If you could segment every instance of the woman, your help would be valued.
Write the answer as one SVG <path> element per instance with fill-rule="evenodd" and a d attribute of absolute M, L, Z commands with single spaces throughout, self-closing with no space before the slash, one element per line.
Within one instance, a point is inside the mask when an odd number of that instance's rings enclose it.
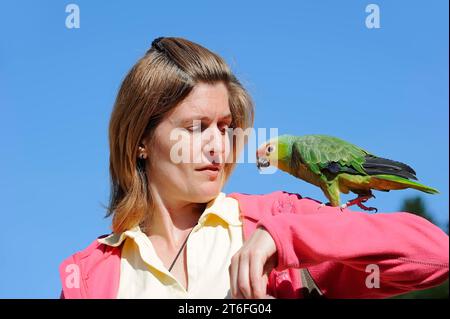
<path fill-rule="evenodd" d="M 426 220 L 408 213 L 367 214 L 331 207 L 320 208 L 320 202 L 279 191 L 265 195 L 223 194 L 221 190 L 232 171 L 241 146 L 232 130 L 250 128 L 253 124 L 253 104 L 249 95 L 220 57 L 200 45 L 181 38 L 157 38 L 146 54 L 132 68 L 121 85 L 111 118 L 109 132 L 110 148 L 111 197 L 108 215 L 112 216 L 112 234 L 95 240 L 89 247 L 65 260 L 60 267 L 64 298 L 302 298 L 312 296 L 336 298 L 380 298 L 434 286 L 448 278 L 448 236 Z"/>

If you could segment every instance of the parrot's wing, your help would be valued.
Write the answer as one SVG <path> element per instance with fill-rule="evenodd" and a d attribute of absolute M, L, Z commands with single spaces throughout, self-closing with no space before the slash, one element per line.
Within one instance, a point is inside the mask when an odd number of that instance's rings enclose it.
<path fill-rule="evenodd" d="M 368 175 L 363 166 L 365 160 L 365 156 L 370 153 L 358 147 L 343 140 L 334 137 L 323 135 L 305 135 L 307 136 L 298 137 L 293 144 L 292 153 L 292 157 L 293 165 L 299 165 L 295 161 L 300 161 L 308 166 L 308 167 L 314 174 L 323 175 L 321 170 L 326 169 L 332 173 L 336 174 L 346 172 L 351 172 L 363 175 Z"/>

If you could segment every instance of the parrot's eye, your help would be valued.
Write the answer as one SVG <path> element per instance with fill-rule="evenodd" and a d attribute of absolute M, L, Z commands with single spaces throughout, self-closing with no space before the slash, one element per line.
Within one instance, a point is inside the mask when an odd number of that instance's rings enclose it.
<path fill-rule="evenodd" d="M 267 148 L 267 152 L 270 153 L 273 151 L 273 146 L 271 145 L 270 144 Z"/>

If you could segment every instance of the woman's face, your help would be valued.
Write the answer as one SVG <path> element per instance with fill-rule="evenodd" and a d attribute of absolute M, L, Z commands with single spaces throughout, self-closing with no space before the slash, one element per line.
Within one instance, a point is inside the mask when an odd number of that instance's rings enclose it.
<path fill-rule="evenodd" d="M 198 83 L 186 98 L 173 110 L 165 118 L 157 127 L 152 145 L 145 144 L 150 160 L 150 168 L 147 174 L 151 189 L 156 190 L 164 200 L 172 200 L 196 203 L 205 203 L 216 197 L 221 190 L 225 181 L 224 170 L 224 165 L 230 151 L 230 142 L 228 129 L 232 120 L 228 100 L 228 92 L 226 86 L 221 82 L 214 84 Z"/>

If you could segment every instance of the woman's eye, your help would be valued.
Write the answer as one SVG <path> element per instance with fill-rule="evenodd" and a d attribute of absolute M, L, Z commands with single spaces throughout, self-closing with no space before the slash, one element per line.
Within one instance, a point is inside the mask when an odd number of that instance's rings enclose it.
<path fill-rule="evenodd" d="M 198 126 L 192 126 L 187 128 L 188 131 L 193 132 L 200 132 L 204 130 L 203 126 L 196 125 Z"/>

